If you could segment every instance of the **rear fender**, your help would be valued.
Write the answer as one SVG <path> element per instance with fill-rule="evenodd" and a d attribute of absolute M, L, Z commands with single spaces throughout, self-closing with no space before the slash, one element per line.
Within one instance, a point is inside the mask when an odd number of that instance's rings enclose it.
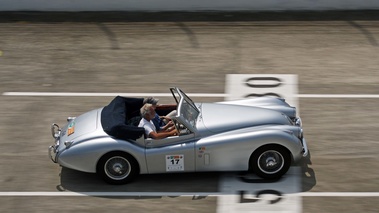
<path fill-rule="evenodd" d="M 140 168 L 140 173 L 146 173 L 147 171 L 145 157 L 145 152 L 143 148 L 134 144 L 130 142 L 112 138 L 107 138 L 105 141 L 103 137 L 98 139 L 94 139 L 90 141 L 81 142 L 63 150 L 59 154 L 58 158 L 58 162 L 61 166 L 85 172 L 95 173 L 97 164 L 101 157 L 107 153 L 115 151 L 119 151 L 127 153 L 134 157 L 138 163 Z"/>

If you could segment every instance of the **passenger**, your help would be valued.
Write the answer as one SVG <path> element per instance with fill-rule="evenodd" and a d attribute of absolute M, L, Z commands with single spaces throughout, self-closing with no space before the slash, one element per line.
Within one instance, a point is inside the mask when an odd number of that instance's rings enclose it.
<path fill-rule="evenodd" d="M 145 104 L 140 110 L 140 111 L 142 118 L 138 126 L 139 127 L 143 127 L 145 130 L 145 135 L 148 137 L 155 139 L 162 139 L 171 136 L 179 135 L 174 127 L 173 130 L 169 131 L 161 130 L 162 131 L 157 131 L 154 124 L 153 125 L 152 119 L 155 117 L 156 113 L 152 104 Z"/>
<path fill-rule="evenodd" d="M 160 116 L 156 113 L 154 118 L 152 120 L 155 126 L 158 131 L 162 130 L 171 131 L 174 127 L 173 128 L 173 123 L 171 119 L 171 116 L 175 116 L 176 114 L 176 110 L 174 110 L 167 115 L 165 116 Z M 155 111 L 159 100 L 152 97 L 147 97 L 149 98 L 145 98 L 143 102 L 145 104 L 147 103 L 152 105 Z"/>

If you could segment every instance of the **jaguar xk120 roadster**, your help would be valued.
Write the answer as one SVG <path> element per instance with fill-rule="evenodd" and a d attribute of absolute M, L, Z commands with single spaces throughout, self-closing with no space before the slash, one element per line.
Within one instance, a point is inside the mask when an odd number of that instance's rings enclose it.
<path fill-rule="evenodd" d="M 69 117 L 66 124 L 60 128 L 58 124 L 52 124 L 51 129 L 55 142 L 49 149 L 49 155 L 52 161 L 64 167 L 85 172 L 96 173 L 110 184 L 124 184 L 134 179 L 139 174 L 186 172 L 226 171 L 251 171 L 260 177 L 266 179 L 278 179 L 288 171 L 292 163 L 308 155 L 307 145 L 304 138 L 301 119 L 296 115 L 296 109 L 288 105 L 284 99 L 268 97 L 264 97 L 212 103 L 194 103 L 180 88 L 170 88 L 175 104 L 158 105 L 156 112 L 161 116 L 176 109 L 176 114 L 172 119 L 175 127 L 180 134 L 157 140 L 145 137 L 143 128 L 139 127 L 140 113 L 144 98 L 115 97 L 107 106 L 87 112 L 77 117 Z"/>

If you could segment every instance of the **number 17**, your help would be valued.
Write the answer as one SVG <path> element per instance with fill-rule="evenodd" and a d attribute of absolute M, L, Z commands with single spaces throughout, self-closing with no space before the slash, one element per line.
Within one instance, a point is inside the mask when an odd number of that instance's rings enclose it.
<path fill-rule="evenodd" d="M 172 164 L 178 164 L 180 160 L 181 159 L 172 159 L 171 162 Z M 176 162 L 177 163 L 175 163 L 175 162 Z"/>

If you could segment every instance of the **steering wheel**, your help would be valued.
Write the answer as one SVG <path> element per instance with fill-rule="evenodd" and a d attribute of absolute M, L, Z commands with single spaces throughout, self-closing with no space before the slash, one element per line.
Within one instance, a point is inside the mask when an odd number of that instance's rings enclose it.
<path fill-rule="evenodd" d="M 173 121 L 175 128 L 177 132 L 178 137 L 179 136 L 181 132 L 180 131 L 180 125 L 178 121 L 176 119 L 172 118 L 171 120 Z"/>

